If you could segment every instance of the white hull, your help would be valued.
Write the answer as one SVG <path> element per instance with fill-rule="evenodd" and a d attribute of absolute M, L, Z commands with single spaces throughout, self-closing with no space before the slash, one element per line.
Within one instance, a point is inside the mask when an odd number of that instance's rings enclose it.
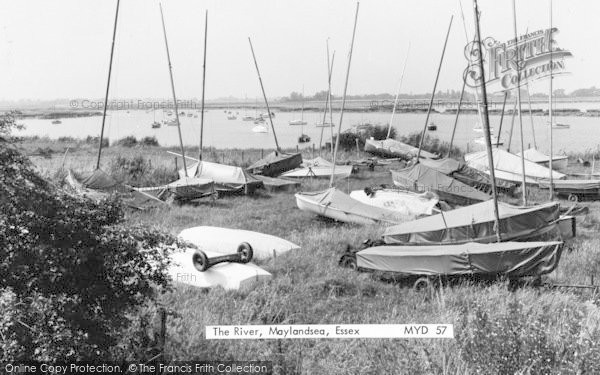
<path fill-rule="evenodd" d="M 332 219 L 337 221 L 365 225 L 376 224 L 377 222 L 373 219 L 355 214 L 349 213 L 324 205 L 318 203 L 311 200 L 307 199 L 300 194 L 295 194 L 297 206 L 300 210 L 314 213 L 314 214 Z"/>
<path fill-rule="evenodd" d="M 258 125 L 252 128 L 252 130 L 253 132 L 258 133 L 267 133 L 268 131 L 268 130 L 265 126 L 261 125 Z"/>
<path fill-rule="evenodd" d="M 178 235 L 182 239 L 192 243 L 204 251 L 211 251 L 222 254 L 232 254 L 236 252 L 239 245 L 243 242 L 247 242 L 252 246 L 254 254 L 254 259 L 262 260 L 277 256 L 293 250 L 299 250 L 300 246 L 278 237 L 253 231 L 207 226 L 199 226 L 185 229 Z"/>
<path fill-rule="evenodd" d="M 168 273 L 176 284 L 182 284 L 200 288 L 207 288 L 222 287 L 228 290 L 248 290 L 255 286 L 257 283 L 269 280 L 272 276 L 270 273 L 251 263 L 244 264 L 236 263 L 221 263 L 214 266 L 203 272 L 198 271 L 193 264 L 192 258 L 195 251 L 194 249 L 188 249 L 184 252 L 177 252 L 170 255 L 172 262 L 168 269 Z M 206 256 L 211 257 L 222 255 L 214 252 L 206 251 Z"/>
<path fill-rule="evenodd" d="M 377 207 L 393 210 L 405 215 L 412 215 L 416 216 L 423 215 L 431 215 L 435 206 L 439 200 L 435 195 L 429 193 L 419 194 L 395 190 L 387 189 L 374 191 L 372 195 L 367 195 L 363 190 L 351 191 L 350 197 L 360 202 Z"/>
<path fill-rule="evenodd" d="M 315 166 L 313 167 L 309 167 L 296 169 L 285 173 L 281 175 L 281 177 L 302 178 L 310 177 L 319 178 L 329 178 L 331 175 L 332 167 L 328 166 Z M 353 166 L 336 166 L 334 173 L 334 178 L 347 178 L 351 175 Z"/>
<path fill-rule="evenodd" d="M 289 122 L 289 125 L 295 126 L 296 125 L 307 125 L 307 122 L 302 120 L 293 120 Z"/>

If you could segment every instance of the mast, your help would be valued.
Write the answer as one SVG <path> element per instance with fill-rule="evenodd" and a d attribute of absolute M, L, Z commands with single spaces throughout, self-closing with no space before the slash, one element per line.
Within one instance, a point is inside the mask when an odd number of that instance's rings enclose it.
<path fill-rule="evenodd" d="M 462 104 L 466 86 L 466 77 L 463 77 L 463 83 L 462 87 L 459 101 L 455 118 L 452 134 L 448 151 L 447 156 L 447 157 L 451 157 L 450 156 L 452 149 L 456 129 Z"/>
<path fill-rule="evenodd" d="M 328 85 L 328 92 L 327 99 L 329 108 L 330 122 L 330 137 L 331 135 L 330 144 L 331 152 L 333 155 L 334 147 L 334 138 L 333 125 L 332 106 L 331 83 L 331 79 L 333 68 L 334 61 L 335 57 L 335 49 L 332 55 L 331 63 L 329 63 L 329 45 L 327 39 L 326 43 L 327 49 L 328 64 L 330 67 Z"/>
<path fill-rule="evenodd" d="M 550 136 L 549 168 L 550 186 L 549 192 L 550 196 L 550 200 L 553 200 L 554 195 L 553 182 L 553 116 L 553 110 L 552 106 L 553 102 L 553 64 L 552 45 L 551 42 L 549 46 L 550 52 L 550 62 L 549 60 L 550 68 L 549 97 L 549 106 Z M 552 13 L 552 0 L 549 0 L 550 6 L 549 22 L 550 24 L 550 40 L 551 40 L 553 24 Z"/>
<path fill-rule="evenodd" d="M 500 141 L 501 132 L 502 128 L 505 111 L 505 108 L 507 100 L 508 95 L 508 91 L 504 91 L 504 95 L 503 104 L 502 108 L 501 115 L 498 132 L 496 143 L 496 148 L 498 148 Z"/>
<path fill-rule="evenodd" d="M 439 78 L 440 73 L 442 65 L 449 36 L 453 19 L 452 15 L 450 21 L 448 28 L 440 60 L 436 77 L 434 84 L 433 91 L 431 95 L 430 101 L 427 114 L 425 121 L 424 127 L 422 132 L 417 155 L 417 164 L 419 161 L 420 155 L 424 141 L 425 136 L 430 115 L 432 109 L 435 92 Z"/>
<path fill-rule="evenodd" d="M 205 97 L 205 87 L 206 67 L 207 45 L 207 30 L 208 14 L 208 10 L 206 10 L 205 15 L 205 23 L 204 46 L 203 66 L 202 81 L 201 107 L 200 124 L 200 130 L 199 149 L 198 160 L 202 161 L 203 147 L 203 137 L 204 119 Z"/>
<path fill-rule="evenodd" d="M 183 145 L 180 123 L 179 119 L 178 106 L 175 91 L 174 83 L 173 78 L 172 67 L 168 45 L 166 30 L 164 21 L 164 17 L 161 3 L 158 4 L 160 8 L 162 25 L 164 37 L 167 56 L 169 72 L 173 98 L 174 102 L 174 106 L 177 124 L 178 132 L 179 139 L 182 156 L 185 177 L 188 177 L 187 167 L 185 153 Z"/>
<path fill-rule="evenodd" d="M 272 119 L 272 117 L 270 109 L 265 91 L 257 62 L 255 55 L 250 37 L 248 37 L 248 39 L 250 46 L 257 73 L 261 88 L 264 99 L 268 113 L 270 124 L 272 129 L 276 147 L 276 151 L 280 151 L 280 149 L 275 131 Z"/>
<path fill-rule="evenodd" d="M 402 86 L 403 79 L 407 62 L 408 57 L 410 49 L 410 42 L 407 49 L 407 51 L 406 56 L 404 62 L 402 71 L 394 103 L 392 112 L 389 125 L 388 126 L 388 130 L 387 134 L 386 139 L 390 139 L 391 130 L 394 117 L 396 111 L 397 105 L 398 100 Z"/>
<path fill-rule="evenodd" d="M 356 10 L 351 43 L 348 57 L 348 61 L 346 74 L 343 94 L 341 108 L 340 113 L 340 117 L 337 134 L 334 151 L 332 169 L 329 187 L 332 188 L 334 180 L 335 166 L 339 145 L 339 141 L 341 130 L 345 105 L 347 89 L 349 77 L 353 47 L 355 38 L 355 34 L 358 16 L 359 8 L 359 1 L 356 4 Z"/>
<path fill-rule="evenodd" d="M 514 122 L 516 114 L 517 103 L 517 99 L 515 97 L 515 99 L 512 112 L 511 121 L 511 125 L 509 134 L 509 138 L 506 151 L 510 153 L 510 149 L 512 141 L 513 130 L 514 126 Z"/>
<path fill-rule="evenodd" d="M 528 102 L 529 114 L 533 141 L 535 150 L 536 149 L 537 151 L 537 145 L 535 133 L 534 123 L 532 111 L 531 98 L 529 87 L 529 83 L 527 81 L 526 85 Z"/>
<path fill-rule="evenodd" d="M 495 229 L 497 240 L 497 242 L 501 242 L 499 214 L 498 207 L 497 193 L 491 141 L 491 136 L 490 132 L 487 93 L 485 83 L 485 79 L 483 59 L 483 55 L 481 51 L 482 46 L 481 42 L 479 20 L 479 12 L 477 2 L 477 0 L 473 0 L 474 6 L 475 29 L 477 48 L 479 51 L 477 58 L 481 76 L 482 105 L 483 123 L 488 159 L 491 181 L 494 207 L 495 223 Z"/>
<path fill-rule="evenodd" d="M 521 102 L 520 85 L 521 87 L 520 78 L 520 64 L 518 44 L 517 26 L 516 15 L 516 9 L 515 0 L 512 0 L 513 12 L 513 21 L 515 41 L 515 53 L 517 72 L 517 86 L 516 84 L 517 94 L 518 110 L 520 130 L 521 155 L 522 175 L 522 199 L 523 205 L 527 205 L 526 188 L 525 168 L 524 155 L 523 125 L 522 120 Z"/>
<path fill-rule="evenodd" d="M 103 138 L 107 108 L 107 104 L 109 92 L 111 74 L 112 70 L 112 66 L 114 50 L 115 39 L 116 35 L 119 6 L 120 0 L 117 0 L 117 4 L 116 8 L 112 40 L 111 49 L 107 82 L 106 89 L 103 111 L 102 121 L 98 152 L 96 165 L 96 169 L 100 169 L 100 163 L 102 147 Z"/>
<path fill-rule="evenodd" d="M 333 62 L 335 57 L 335 51 L 334 51 L 330 66 L 329 59 L 329 50 L 327 47 L 327 54 L 328 76 L 328 90 L 325 105 L 322 124 L 320 140 L 319 145 L 319 155 L 322 147 L 322 141 L 325 125 L 328 108 L 329 102 L 329 98 L 331 87 L 331 78 L 333 66 Z M 329 126 L 331 134 L 333 133 L 331 122 Z M 333 143 L 333 137 L 332 135 L 331 146 Z"/>

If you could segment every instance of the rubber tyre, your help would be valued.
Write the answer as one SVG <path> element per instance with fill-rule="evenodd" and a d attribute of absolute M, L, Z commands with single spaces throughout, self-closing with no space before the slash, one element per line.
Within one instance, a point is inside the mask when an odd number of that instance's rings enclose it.
<path fill-rule="evenodd" d="M 354 257 L 349 256 L 345 256 L 343 260 L 342 261 L 342 266 L 350 269 L 356 271 L 358 267 L 357 266 L 356 258 Z"/>
<path fill-rule="evenodd" d="M 240 256 L 240 263 L 247 263 L 251 261 L 253 257 L 253 250 L 252 246 L 248 243 L 247 242 L 243 242 L 238 246 L 237 251 L 237 252 Z"/>
<path fill-rule="evenodd" d="M 416 292 L 426 291 L 430 292 L 431 291 L 433 287 L 432 282 L 429 278 L 425 277 L 421 277 L 415 281 L 413 285 L 413 290 Z"/>
<path fill-rule="evenodd" d="M 201 272 L 205 272 L 209 268 L 209 263 L 207 255 L 202 251 L 200 250 L 196 250 L 192 258 L 193 264 L 196 269 Z"/>
<path fill-rule="evenodd" d="M 568 197 L 568 201 L 574 202 L 578 202 L 579 201 L 579 197 L 575 194 L 570 194 Z"/>

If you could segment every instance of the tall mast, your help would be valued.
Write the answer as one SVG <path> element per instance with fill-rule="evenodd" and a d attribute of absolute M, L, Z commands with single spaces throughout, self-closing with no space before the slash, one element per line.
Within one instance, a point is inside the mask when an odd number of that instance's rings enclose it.
<path fill-rule="evenodd" d="M 332 109 L 331 81 L 332 71 L 333 71 L 333 67 L 335 56 L 335 49 L 332 55 L 331 64 L 329 61 L 329 46 L 328 41 L 326 41 L 328 64 L 330 67 L 328 85 L 328 90 L 327 99 L 329 108 L 330 122 L 330 127 L 329 125 L 331 139 L 330 140 L 331 153 L 333 154 L 334 148 L 333 142 L 334 142 L 333 120 Z"/>
<path fill-rule="evenodd" d="M 408 57 L 410 49 L 410 43 L 409 43 L 406 54 L 400 79 L 397 92 L 396 94 L 389 125 L 388 126 L 388 133 L 387 131 L 386 139 L 390 139 L 391 130 L 394 117 L 396 111 L 397 105 L 398 100 L 402 86 L 403 79 L 407 62 Z"/>
<path fill-rule="evenodd" d="M 253 58 L 257 72 L 258 77 L 261 88 L 265 103 L 268 113 L 270 124 L 272 129 L 276 147 L 276 151 L 280 151 L 280 149 L 275 131 L 272 119 L 272 117 L 270 109 L 265 91 L 257 62 L 251 41 L 250 37 L 248 37 L 248 39 L 250 46 Z"/>
<path fill-rule="evenodd" d="M 481 76 L 481 85 L 482 96 L 481 100 L 482 106 L 482 116 L 488 159 L 491 181 L 493 198 L 495 221 L 495 227 L 497 242 L 501 242 L 501 238 L 500 233 L 501 231 L 499 218 L 498 205 L 496 184 L 492 150 L 487 98 L 487 93 L 485 83 L 485 78 L 482 49 L 479 21 L 479 12 L 477 2 L 477 0 L 473 0 L 474 8 L 475 28 L 477 48 L 479 51 L 477 58 Z"/>
<path fill-rule="evenodd" d="M 180 123 L 179 119 L 178 106 L 175 91 L 174 83 L 173 78 L 172 67 L 168 45 L 167 37 L 162 6 L 159 2 L 160 9 L 162 25 L 164 37 L 167 56 L 169 72 L 173 98 L 174 102 L 174 106 L 178 131 L 179 138 L 182 157 L 185 177 L 188 177 L 187 166 L 186 162 L 185 151 L 183 145 Z"/>
<path fill-rule="evenodd" d="M 351 43 L 348 57 L 348 61 L 346 74 L 343 94 L 341 108 L 340 113 L 340 117 L 336 139 L 333 158 L 333 162 L 331 175 L 329 187 L 332 188 L 334 180 L 335 166 L 339 145 L 339 141 L 341 130 L 345 106 L 347 89 L 349 77 L 354 41 L 359 9 L 359 1 L 356 4 L 356 10 Z"/>
<path fill-rule="evenodd" d="M 327 113 L 329 104 L 329 98 L 331 87 L 331 79 L 334 57 L 335 59 L 335 51 L 330 64 L 329 57 L 329 50 L 327 47 L 327 54 L 328 76 L 328 90 L 325 102 L 325 106 L 324 110 L 323 119 L 320 138 L 319 147 L 319 155 L 321 152 L 322 144 L 322 140 L 325 126 Z M 331 123 L 329 126 L 331 134 L 333 134 Z M 331 138 L 331 146 L 333 141 L 333 135 Z"/>
<path fill-rule="evenodd" d="M 521 102 L 520 87 L 521 86 L 520 79 L 520 62 L 518 44 L 517 26 L 516 15 L 516 9 L 515 0 L 512 1 L 513 11 L 513 21 L 515 41 L 515 51 L 517 84 L 516 87 L 517 93 L 518 111 L 519 119 L 521 151 L 522 180 L 522 199 L 523 205 L 527 205 L 526 188 L 525 168 L 524 155 L 523 125 L 522 120 Z"/>
<path fill-rule="evenodd" d="M 452 15 L 450 21 L 448 28 L 438 68 L 432 94 L 431 95 L 430 101 L 427 114 L 425 121 L 424 127 L 422 132 L 417 155 L 417 164 L 419 161 L 420 155 L 424 141 L 425 136 L 430 115 L 432 109 L 435 92 L 439 78 L 440 73 L 442 65 L 449 36 L 453 19 Z"/>
<path fill-rule="evenodd" d="M 106 89 L 103 111 L 102 121 L 98 152 L 96 165 L 96 169 L 100 169 L 100 163 L 102 147 L 103 138 L 107 108 L 107 103 L 108 99 L 110 82 L 112 67 L 115 39 L 116 35 L 119 6 L 120 0 L 117 0 L 117 4 L 116 8 L 112 40 L 111 49 L 107 82 Z"/>
<path fill-rule="evenodd" d="M 460 96 L 459 102 L 457 108 L 457 112 L 455 118 L 453 129 L 449 146 L 447 156 L 449 158 L 452 150 L 455 133 L 460 113 L 464 95 L 466 87 L 466 77 L 463 77 L 463 83 Z"/>
<path fill-rule="evenodd" d="M 553 116 L 553 110 L 552 106 L 553 102 L 553 64 L 552 45 L 550 42 L 549 47 L 550 51 L 550 71 L 549 94 L 549 110 L 550 132 L 550 147 L 549 158 L 550 190 L 549 188 L 550 196 L 550 200 L 552 200 L 554 196 L 553 181 Z M 550 6 L 549 22 L 550 24 L 550 40 L 552 40 L 552 30 L 553 26 L 552 11 L 552 0 L 549 0 Z"/>
<path fill-rule="evenodd" d="M 198 159 L 202 162 L 203 146 L 203 137 L 204 119 L 205 97 L 205 87 L 206 67 L 207 45 L 207 30 L 208 14 L 208 10 L 206 10 L 205 17 L 205 23 L 204 46 L 203 66 L 202 83 L 201 106 L 200 125 L 200 129 L 199 150 Z"/>
<path fill-rule="evenodd" d="M 498 148 L 500 141 L 501 134 L 503 123 L 504 118 L 505 114 L 505 108 L 507 100 L 508 95 L 508 91 L 504 91 L 504 95 L 503 104 L 502 108 L 501 115 L 497 137 L 496 144 L 496 148 Z"/>

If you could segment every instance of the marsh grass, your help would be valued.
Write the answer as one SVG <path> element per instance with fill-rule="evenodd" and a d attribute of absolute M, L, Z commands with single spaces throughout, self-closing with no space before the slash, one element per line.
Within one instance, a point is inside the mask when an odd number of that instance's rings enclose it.
<path fill-rule="evenodd" d="M 367 238 L 377 238 L 385 228 L 378 226 L 356 226 L 327 221 L 297 209 L 292 193 L 262 193 L 254 197 L 236 196 L 192 206 L 171 206 L 152 211 L 127 213 L 127 222 L 153 225 L 175 234 L 188 227 L 207 225 L 251 230 L 279 236 L 300 245 L 301 250 L 257 263 L 273 275 L 273 279 L 249 291 L 201 290 L 180 286 L 160 298 L 173 314 L 168 317 L 166 357 L 173 360 L 196 358 L 227 360 L 272 360 L 276 374 L 531 374 L 544 373 L 559 374 L 600 373 L 600 312 L 597 295 L 588 290 L 535 288 L 524 287 L 511 292 L 506 282 L 483 284 L 466 279 L 457 285 L 444 286 L 432 297 L 396 282 L 383 282 L 373 274 L 355 272 L 338 266 L 338 260 L 348 244 L 357 245 Z M 244 340 L 205 340 L 205 325 L 264 324 L 311 324 L 388 323 L 454 323 L 455 339 Z M 557 270 L 548 276 L 549 280 L 561 283 L 587 285 L 600 270 L 600 204 L 587 202 L 591 214 L 578 219 L 578 238 L 568 241 Z M 140 159 L 138 167 L 143 171 L 164 170 L 164 174 L 176 172 L 174 156 L 166 153 L 167 148 L 138 146 L 130 148 L 112 146 L 106 149 L 102 161 L 103 168 L 111 169 L 117 158 L 124 158 L 119 168 L 128 169 L 130 161 Z M 378 167 L 373 173 L 364 169 L 348 180 L 337 180 L 336 186 L 346 192 L 370 185 L 391 184 L 389 170 Z M 244 166 L 260 157 L 261 150 L 226 150 L 206 149 L 204 160 Z M 79 143 L 67 156 L 63 170 L 70 167 L 81 173 L 92 170 L 96 156 L 96 148 Z M 50 159 L 32 155 L 33 162 L 50 176 L 61 176 L 62 154 L 53 154 Z M 312 191 L 326 189 L 327 180 L 304 179 L 301 190 Z M 545 202 L 547 192 L 533 190 L 530 196 L 532 202 Z M 348 151 L 341 154 L 340 160 L 350 160 L 367 156 Z M 305 159 L 316 155 L 309 148 L 301 150 Z M 185 152 L 195 157 L 198 151 L 190 147 Z M 153 311 L 144 311 L 139 316 L 152 315 Z M 324 157 L 330 159 L 328 152 L 322 151 Z M 60 150 L 65 144 L 53 145 Z"/>

